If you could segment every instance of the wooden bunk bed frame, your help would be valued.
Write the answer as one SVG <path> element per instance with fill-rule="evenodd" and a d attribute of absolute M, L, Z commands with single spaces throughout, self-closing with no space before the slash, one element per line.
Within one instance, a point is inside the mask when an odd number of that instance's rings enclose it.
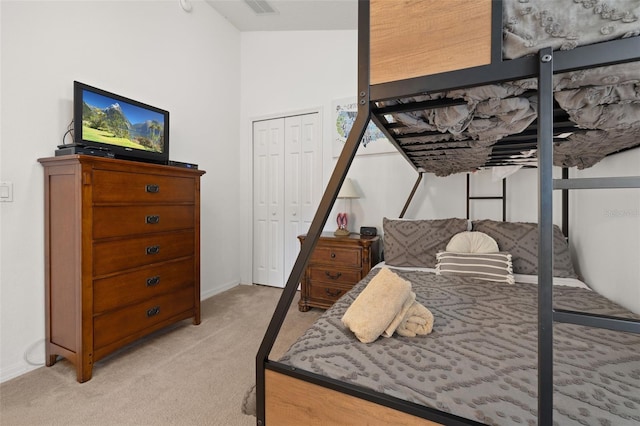
<path fill-rule="evenodd" d="M 377 108 L 376 101 L 465 87 L 469 87 L 533 77 L 538 77 L 538 110 L 537 127 L 530 136 L 537 149 L 539 201 L 538 304 L 538 425 L 550 425 L 553 420 L 553 322 L 563 322 L 630 332 L 640 333 L 640 321 L 553 309 L 552 295 L 553 267 L 552 253 L 553 225 L 552 192 L 558 190 L 608 188 L 640 188 L 640 177 L 625 177 L 569 179 L 565 169 L 562 179 L 553 179 L 553 139 L 554 133 L 553 74 L 568 71 L 640 60 L 640 37 L 615 40 L 558 52 L 544 47 L 538 55 L 502 60 L 502 1 L 472 1 L 449 2 L 445 11 L 441 2 L 413 2 L 412 14 L 406 14 L 406 3 L 380 0 L 359 0 L 358 60 L 358 114 L 326 189 L 270 323 L 256 357 L 256 416 L 258 425 L 315 424 L 429 424 L 465 425 L 481 423 L 291 367 L 268 358 L 311 254 L 323 228 L 370 120 L 377 124 L 419 173 L 418 184 L 424 171 L 416 167 L 385 127 L 383 117 L 390 110 Z M 492 159 L 489 165 L 501 164 L 499 160 Z"/>

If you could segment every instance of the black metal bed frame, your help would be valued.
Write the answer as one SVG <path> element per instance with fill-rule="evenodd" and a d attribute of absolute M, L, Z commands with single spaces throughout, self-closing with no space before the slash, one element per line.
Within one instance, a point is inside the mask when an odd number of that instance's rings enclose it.
<path fill-rule="evenodd" d="M 497 196 L 475 196 L 471 195 L 470 173 L 467 173 L 466 178 L 466 218 L 470 220 L 470 202 L 474 200 L 500 200 L 502 203 L 502 221 L 506 221 L 506 215 L 507 193 L 506 187 L 507 183 L 506 178 L 502 178 L 502 191 L 501 195 Z"/>
<path fill-rule="evenodd" d="M 502 60 L 502 0 L 492 0 L 492 51 L 489 65 L 373 85 L 369 85 L 370 6 L 368 0 L 359 0 L 358 61 L 358 111 L 356 119 L 321 200 L 308 232 L 256 356 L 256 409 L 257 425 L 265 426 L 265 370 L 270 370 L 331 389 L 429 420 L 448 425 L 477 425 L 481 423 L 309 372 L 296 369 L 268 358 L 292 302 L 307 263 L 318 240 L 370 120 L 377 124 L 411 164 L 410 160 L 384 128 L 374 102 L 418 94 L 533 77 L 537 77 L 539 105 L 537 124 L 538 172 L 539 205 L 538 210 L 539 248 L 538 255 L 538 425 L 551 425 L 553 417 L 553 322 L 562 322 L 636 333 L 640 333 L 640 321 L 636 320 L 554 309 L 552 289 L 553 275 L 553 214 L 552 196 L 554 190 L 563 190 L 563 199 L 567 200 L 567 190 L 576 189 L 623 188 L 640 188 L 640 176 L 601 178 L 568 178 L 568 172 L 563 172 L 563 179 L 553 179 L 553 74 L 575 70 L 640 60 L 640 37 L 616 40 L 577 48 L 567 51 L 553 52 L 551 48 L 541 49 L 539 55 L 507 60 Z M 417 185 L 422 177 L 423 170 L 416 170 L 420 175 Z"/>

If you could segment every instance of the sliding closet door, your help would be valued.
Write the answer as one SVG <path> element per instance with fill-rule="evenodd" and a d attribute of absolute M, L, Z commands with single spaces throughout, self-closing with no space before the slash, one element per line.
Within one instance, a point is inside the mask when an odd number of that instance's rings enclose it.
<path fill-rule="evenodd" d="M 254 122 L 253 127 L 253 156 L 254 172 L 253 185 L 254 201 L 253 214 L 254 218 L 253 233 L 253 282 L 259 284 L 282 286 L 284 279 L 284 251 L 283 247 L 284 239 L 283 221 L 284 217 L 284 119 Z"/>
<path fill-rule="evenodd" d="M 253 122 L 254 136 L 254 170 L 253 283 L 283 287 L 289 275 L 299 251 L 299 243 L 297 236 L 307 231 L 313 218 L 322 194 L 322 174 L 321 137 L 319 113 L 313 113 Z"/>

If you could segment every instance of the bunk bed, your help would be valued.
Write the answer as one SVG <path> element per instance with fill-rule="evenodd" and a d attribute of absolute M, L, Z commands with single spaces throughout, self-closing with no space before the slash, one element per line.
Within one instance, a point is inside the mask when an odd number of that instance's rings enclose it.
<path fill-rule="evenodd" d="M 554 190 L 622 188 L 640 188 L 640 176 L 585 179 L 553 178 L 553 166 L 585 168 L 607 156 L 640 147 L 638 117 L 640 69 L 640 41 L 638 1 L 601 2 L 594 0 L 555 2 L 543 0 L 389 2 L 383 0 L 359 1 L 358 114 L 268 328 L 256 358 L 256 424 L 507 424 L 520 423 L 550 425 L 559 411 L 554 406 L 554 373 L 566 367 L 554 365 L 554 334 L 561 342 L 586 327 L 620 334 L 637 349 L 640 322 L 635 315 L 598 299 L 590 309 L 588 301 L 596 296 L 575 293 L 584 289 L 554 286 L 554 250 L 558 230 L 552 222 Z M 498 303 L 513 303 L 500 297 L 508 292 L 523 293 L 522 312 L 533 319 L 534 329 L 527 329 L 528 339 L 536 348 L 534 371 L 525 378 L 519 377 L 506 392 L 526 394 L 526 401 L 512 401 L 521 412 L 513 414 L 505 408 L 486 415 L 476 406 L 483 395 L 469 403 L 439 378 L 408 371 L 413 389 L 428 394 L 436 381 L 440 393 L 450 390 L 454 408 L 430 403 L 423 397 L 385 392 L 385 387 L 348 379 L 343 371 L 332 375 L 316 367 L 300 349 L 324 337 L 331 323 L 338 324 L 342 313 L 377 273 L 376 269 L 322 316 L 329 322 L 311 328 L 279 362 L 268 357 L 301 278 L 369 121 L 373 121 L 421 176 L 426 172 L 442 176 L 496 166 L 538 167 L 539 200 L 534 283 L 497 288 L 498 283 L 482 287 L 483 294 L 501 293 Z M 416 290 L 416 298 L 427 304 L 434 291 L 450 291 L 451 286 L 470 284 L 456 277 L 422 276 L 430 271 L 401 270 L 397 273 L 425 291 Z M 554 6 L 580 13 L 588 11 L 598 26 L 593 35 L 576 34 L 572 25 L 577 15 L 557 16 Z M 639 422 L 640 401 L 636 398 L 623 401 L 610 400 L 597 389 L 592 392 L 606 404 L 624 404 L 623 418 L 631 424 Z M 386 339 L 364 357 L 374 361 L 382 352 L 411 351 L 405 341 Z M 637 378 L 622 385 L 631 393 L 638 388 Z M 417 349 L 426 360 L 446 358 L 446 352 L 431 356 Z M 493 300 L 475 294 L 470 300 L 484 300 L 491 311 Z M 580 425 L 581 410 L 566 417 Z M 331 337 L 339 340 L 348 335 L 334 329 Z M 464 363 L 464 357 L 451 352 L 455 362 Z M 359 365 L 364 372 L 378 371 L 368 365 Z M 457 411 L 455 405 L 471 407 L 471 411 Z M 343 346 L 359 347 L 357 343 L 341 342 Z M 637 357 L 624 361 L 638 364 Z"/>

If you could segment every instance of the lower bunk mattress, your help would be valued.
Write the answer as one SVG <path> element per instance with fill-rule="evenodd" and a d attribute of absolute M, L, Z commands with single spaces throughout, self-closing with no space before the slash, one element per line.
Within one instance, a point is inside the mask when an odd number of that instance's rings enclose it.
<path fill-rule="evenodd" d="M 280 362 L 291 366 L 487 424 L 504 425 L 537 423 L 537 285 L 517 282 L 513 284 L 495 283 L 454 276 L 443 276 L 423 271 L 393 270 L 411 283 L 417 300 L 431 311 L 435 318 L 433 332 L 426 336 L 381 338 L 370 344 L 361 343 L 341 321 L 343 314 L 377 272 L 374 268 L 367 276 L 328 310 L 291 347 Z M 554 423 L 561 425 L 640 425 L 640 335 L 568 324 L 555 323 L 554 331 Z M 639 317 L 591 290 L 567 286 L 554 286 L 554 307 L 632 318 Z"/>

